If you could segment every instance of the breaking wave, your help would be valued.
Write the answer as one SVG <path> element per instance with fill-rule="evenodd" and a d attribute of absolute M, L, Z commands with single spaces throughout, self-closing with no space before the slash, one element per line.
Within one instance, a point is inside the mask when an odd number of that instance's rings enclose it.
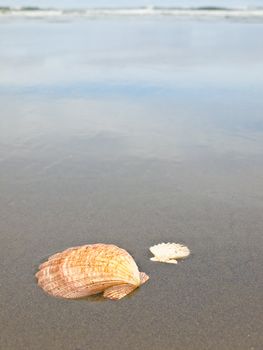
<path fill-rule="evenodd" d="M 211 19 L 231 19 L 256 20 L 263 21 L 263 7 L 251 8 L 234 8 L 212 7 L 181 8 L 175 7 L 161 7 L 151 6 L 149 7 L 127 8 L 99 8 L 77 9 L 42 8 L 34 7 L 22 7 L 18 8 L 0 7 L 0 17 L 6 16 L 13 18 L 19 18 L 23 17 L 30 18 L 58 18 L 62 17 L 68 19 L 77 17 L 86 18 L 117 17 L 163 17 L 165 16 L 182 18 Z"/>

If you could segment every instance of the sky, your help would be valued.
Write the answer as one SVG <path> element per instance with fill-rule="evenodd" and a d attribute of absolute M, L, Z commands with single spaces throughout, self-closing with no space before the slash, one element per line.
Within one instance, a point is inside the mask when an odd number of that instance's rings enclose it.
<path fill-rule="evenodd" d="M 0 0 L 0 6 L 18 7 L 23 6 L 53 7 L 62 8 L 75 8 L 98 7 L 127 7 L 150 6 L 152 5 L 159 6 L 192 7 L 206 6 L 229 7 L 248 7 L 263 6 L 263 0 Z"/>

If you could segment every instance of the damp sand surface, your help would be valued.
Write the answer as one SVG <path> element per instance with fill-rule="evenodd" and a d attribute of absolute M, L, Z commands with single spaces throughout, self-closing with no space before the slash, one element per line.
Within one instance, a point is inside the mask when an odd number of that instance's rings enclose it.
<path fill-rule="evenodd" d="M 263 215 L 263 65 L 263 24 L 227 22 L 177 21 L 169 19 L 105 20 L 56 22 L 28 20 L 2 21 L 0 25 L 0 251 L 1 268 L 0 289 L 1 327 L 0 348 L 11 350 L 58 350 L 167 349 L 260 350 L 263 343 L 263 269 Z M 95 297 L 74 301 L 57 299 L 47 296 L 37 287 L 34 275 L 39 264 L 52 254 L 68 247 L 95 242 L 114 243 L 126 249 L 133 255 L 141 270 L 150 275 L 150 280 L 129 296 L 117 302 Z M 191 249 L 191 256 L 177 265 L 150 262 L 149 246 L 163 241 L 181 242 Z"/>

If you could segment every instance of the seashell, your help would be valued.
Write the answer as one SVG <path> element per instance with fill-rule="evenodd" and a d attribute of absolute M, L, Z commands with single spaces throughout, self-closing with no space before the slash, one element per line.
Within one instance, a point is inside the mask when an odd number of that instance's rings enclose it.
<path fill-rule="evenodd" d="M 177 264 L 177 260 L 180 259 L 187 257 L 190 253 L 190 250 L 185 246 L 180 244 L 174 243 L 160 243 L 149 248 L 152 253 L 155 256 L 150 259 L 153 261 L 163 262 L 168 263 Z"/>
<path fill-rule="evenodd" d="M 38 281 L 38 285 L 46 292 L 52 296 L 66 298 L 78 298 L 92 295 L 103 292 L 104 297 L 117 300 L 123 298 L 150 278 L 144 273 L 139 271 L 137 266 L 131 255 L 125 250 L 110 244 L 102 244 L 100 243 L 70 248 L 52 256 L 45 262 L 39 266 L 39 270 L 36 275 Z"/>

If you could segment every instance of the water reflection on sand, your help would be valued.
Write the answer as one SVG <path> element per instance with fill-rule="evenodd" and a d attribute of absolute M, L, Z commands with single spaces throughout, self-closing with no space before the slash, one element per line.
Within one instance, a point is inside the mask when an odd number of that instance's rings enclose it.
<path fill-rule="evenodd" d="M 263 342 L 261 329 L 262 315 L 262 240 L 263 118 L 263 48 L 262 43 L 263 25 L 255 24 L 154 21 L 145 19 L 136 21 L 108 20 L 59 23 L 24 21 L 1 23 L 0 40 L 0 253 L 2 262 L 1 293 L 1 321 L 3 326 L 0 343 L 2 349 L 119 349 L 217 349 L 259 349 Z M 114 243 L 127 249 L 151 279 L 144 287 L 118 303 L 101 301 L 100 295 L 81 302 L 56 299 L 47 296 L 35 285 L 34 270 L 45 257 L 69 247 L 94 242 Z M 148 247 L 163 240 L 185 243 L 193 253 L 190 258 L 174 267 L 150 262 Z"/>

